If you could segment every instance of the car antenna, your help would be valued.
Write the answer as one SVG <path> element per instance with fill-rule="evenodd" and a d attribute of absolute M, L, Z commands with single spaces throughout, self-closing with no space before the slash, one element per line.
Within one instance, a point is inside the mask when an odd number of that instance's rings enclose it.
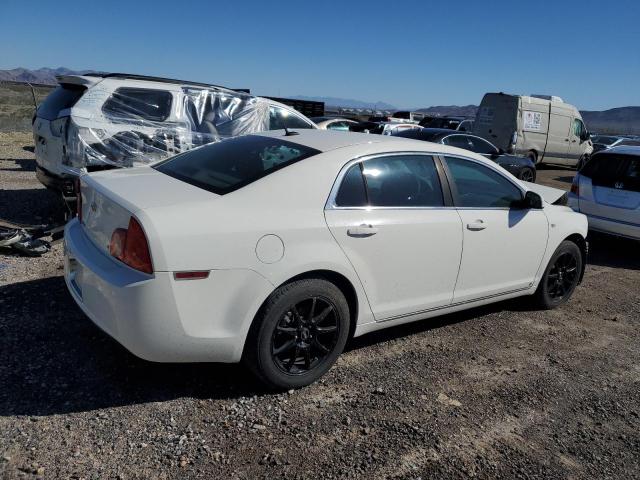
<path fill-rule="evenodd" d="M 283 127 L 285 131 L 285 136 L 292 136 L 299 135 L 299 132 L 287 130 L 289 129 L 285 126 L 283 126 Z"/>

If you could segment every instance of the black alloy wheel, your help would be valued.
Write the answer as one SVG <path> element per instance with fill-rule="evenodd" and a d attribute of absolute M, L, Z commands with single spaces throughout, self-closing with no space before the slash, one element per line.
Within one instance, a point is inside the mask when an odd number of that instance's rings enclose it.
<path fill-rule="evenodd" d="M 333 365 L 344 348 L 350 331 L 351 322 L 350 307 L 343 293 L 335 284 L 324 278 L 307 278 L 290 282 L 279 287 L 270 295 L 256 316 L 248 334 L 243 354 L 243 363 L 268 387 L 275 390 L 285 390 L 302 387 L 312 383 L 324 375 Z"/>
<path fill-rule="evenodd" d="M 531 182 L 535 182 L 535 174 L 533 170 L 529 168 L 524 168 L 520 173 L 519 177 L 521 181 Z"/>
<path fill-rule="evenodd" d="M 570 298 L 579 282 L 582 274 L 584 258 L 582 252 L 576 243 L 572 241 L 565 240 L 558 247 L 551 258 L 539 283 L 535 296 L 536 302 L 538 306 L 544 309 L 552 309 L 557 307 L 564 303 Z"/>
<path fill-rule="evenodd" d="M 556 259 L 547 276 L 547 289 L 549 296 L 555 300 L 561 299 L 574 289 L 579 274 L 578 269 L 578 261 L 572 252 L 565 252 Z"/>
<path fill-rule="evenodd" d="M 340 324 L 336 308 L 331 301 L 325 298 L 315 296 L 293 304 L 281 317 L 273 333 L 271 343 L 271 351 L 274 363 L 285 373 L 295 375 L 303 374 L 314 368 L 328 356 L 336 345 L 340 332 Z"/>

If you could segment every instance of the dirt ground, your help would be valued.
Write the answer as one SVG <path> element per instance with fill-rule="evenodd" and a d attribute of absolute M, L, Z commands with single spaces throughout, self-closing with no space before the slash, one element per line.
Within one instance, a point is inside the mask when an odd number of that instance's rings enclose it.
<path fill-rule="evenodd" d="M 316 385 L 284 394 L 265 393 L 241 367 L 232 365 L 162 365 L 138 360 L 91 324 L 68 295 L 62 277 L 62 253 L 60 244 L 42 258 L 26 258 L 0 251 L 0 478 L 93 478 L 300 478 L 585 478 L 640 478 L 640 250 L 635 242 L 598 236 L 591 239 L 591 255 L 585 278 L 568 304 L 551 312 L 531 311 L 520 299 L 392 329 L 353 340 L 330 373 Z M 18 221 L 46 221 L 59 215 L 55 196 L 40 187 L 35 177 L 30 134 L 0 134 L 0 218 Z M 539 171 L 538 182 L 567 189 L 574 171 L 549 168 Z"/>

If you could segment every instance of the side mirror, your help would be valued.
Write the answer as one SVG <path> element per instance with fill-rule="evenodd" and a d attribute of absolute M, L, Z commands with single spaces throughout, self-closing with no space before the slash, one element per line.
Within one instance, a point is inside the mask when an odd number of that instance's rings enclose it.
<path fill-rule="evenodd" d="M 538 194 L 532 191 L 527 191 L 523 200 L 524 208 L 531 209 L 543 209 L 543 202 L 542 197 Z"/>

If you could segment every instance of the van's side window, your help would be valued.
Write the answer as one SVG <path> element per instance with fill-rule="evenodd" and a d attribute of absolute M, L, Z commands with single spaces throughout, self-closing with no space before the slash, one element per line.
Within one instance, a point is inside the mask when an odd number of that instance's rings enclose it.
<path fill-rule="evenodd" d="M 169 117 L 171 109 L 172 95 L 169 91 L 152 89 L 136 88 L 119 88 L 107 99 L 102 108 L 104 113 L 114 117 L 140 119 L 150 121 L 163 122 Z"/>

